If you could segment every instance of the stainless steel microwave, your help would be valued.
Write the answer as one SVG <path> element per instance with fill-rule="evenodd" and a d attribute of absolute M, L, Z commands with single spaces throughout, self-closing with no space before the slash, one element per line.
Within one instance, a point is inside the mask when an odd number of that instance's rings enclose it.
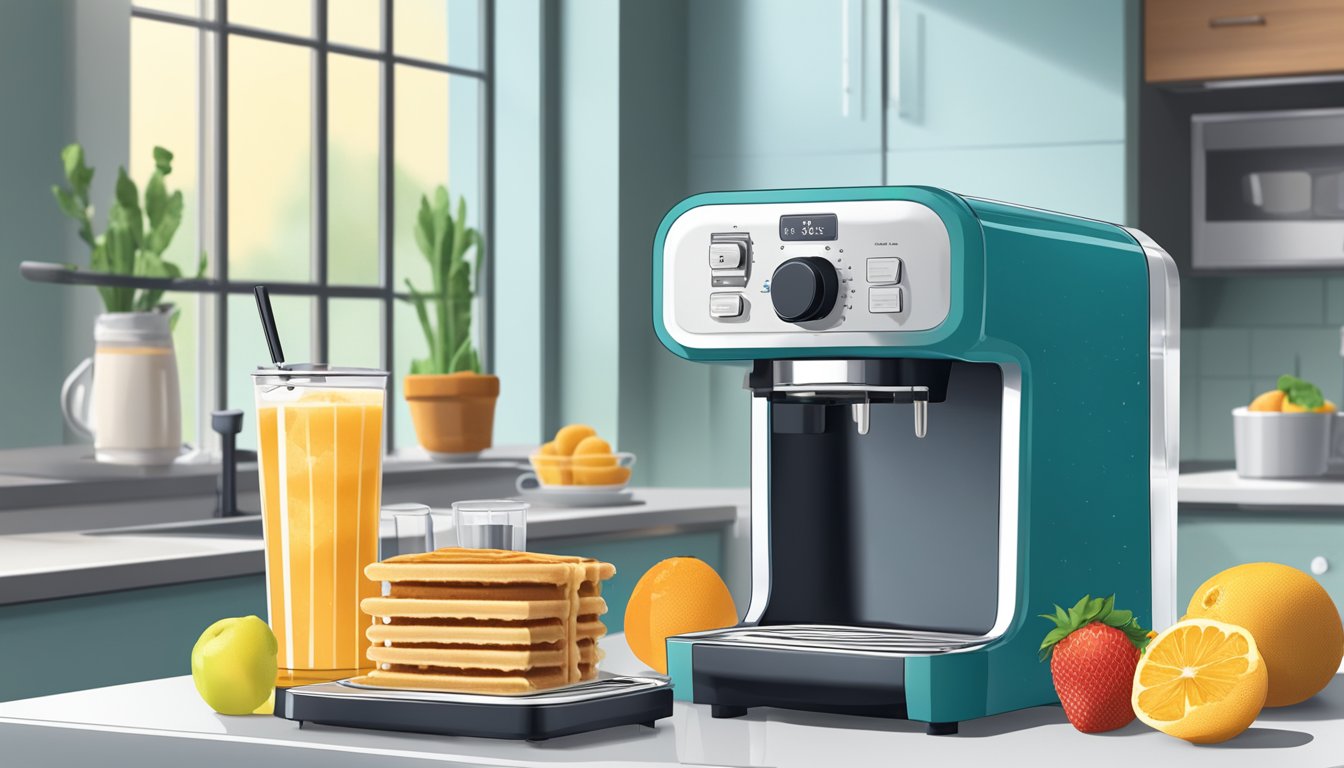
<path fill-rule="evenodd" d="M 1207 114 L 1192 116 L 1192 265 L 1196 270 L 1321 268 L 1344 267 L 1344 109 Z"/>

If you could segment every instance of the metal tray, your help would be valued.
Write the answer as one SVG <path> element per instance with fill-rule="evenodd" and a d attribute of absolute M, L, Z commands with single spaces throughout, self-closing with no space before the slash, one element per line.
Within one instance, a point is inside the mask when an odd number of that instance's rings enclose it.
<path fill-rule="evenodd" d="M 367 687 L 340 681 L 276 690 L 275 716 L 285 719 L 349 727 L 489 738 L 539 740 L 635 723 L 653 728 L 656 720 L 672 715 L 673 699 L 671 683 L 665 678 L 609 675 L 584 683 L 532 694 L 507 696 L 419 691 Z"/>

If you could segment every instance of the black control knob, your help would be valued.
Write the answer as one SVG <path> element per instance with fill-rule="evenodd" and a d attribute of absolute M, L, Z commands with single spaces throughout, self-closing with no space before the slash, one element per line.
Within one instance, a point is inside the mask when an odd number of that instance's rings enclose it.
<path fill-rule="evenodd" d="M 770 294 L 776 314 L 785 321 L 796 323 L 822 318 L 829 314 L 835 305 L 839 290 L 839 279 L 834 267 L 827 259 L 813 256 L 789 259 L 776 268 L 770 282 Z"/>

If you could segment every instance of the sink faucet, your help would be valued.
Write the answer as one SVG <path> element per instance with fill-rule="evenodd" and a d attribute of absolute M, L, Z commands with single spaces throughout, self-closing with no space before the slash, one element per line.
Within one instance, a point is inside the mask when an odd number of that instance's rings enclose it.
<path fill-rule="evenodd" d="M 237 508 L 236 474 L 237 470 L 236 438 L 242 429 L 243 411 L 235 409 L 212 411 L 211 423 L 212 429 L 221 435 L 222 453 L 221 472 L 216 517 L 230 517 L 242 514 Z"/>

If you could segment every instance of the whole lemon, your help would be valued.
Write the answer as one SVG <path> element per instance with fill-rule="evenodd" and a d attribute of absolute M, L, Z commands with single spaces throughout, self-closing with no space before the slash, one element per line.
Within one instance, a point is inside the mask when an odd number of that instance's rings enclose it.
<path fill-rule="evenodd" d="M 732 597 L 725 583 L 709 565 L 694 557 L 677 557 L 663 560 L 652 567 L 637 581 L 626 608 L 624 632 L 627 643 L 637 658 L 660 673 L 667 674 L 666 640 L 669 636 L 732 626 L 738 622 L 738 614 Z"/>
<path fill-rule="evenodd" d="M 1230 568 L 1212 577 L 1196 590 L 1187 609 L 1187 618 L 1203 618 L 1238 625 L 1251 633 L 1265 662 L 1268 675 L 1268 692 L 1265 705 L 1269 707 L 1287 706 L 1306 700 L 1319 692 L 1331 681 L 1344 657 L 1344 630 L 1338 610 L 1326 590 L 1312 577 L 1296 568 L 1276 563 L 1250 563 Z"/>

